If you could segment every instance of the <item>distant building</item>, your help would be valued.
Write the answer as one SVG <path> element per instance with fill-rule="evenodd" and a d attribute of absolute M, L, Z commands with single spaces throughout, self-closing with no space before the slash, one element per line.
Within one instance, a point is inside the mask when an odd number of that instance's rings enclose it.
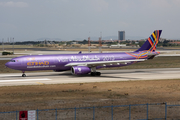
<path fill-rule="evenodd" d="M 126 47 L 126 44 L 119 44 L 115 45 L 111 45 L 110 48 L 117 48 Z"/>
<path fill-rule="evenodd" d="M 71 42 L 71 44 L 78 44 L 78 42 Z"/>
<path fill-rule="evenodd" d="M 118 31 L 118 40 L 125 40 L 125 31 Z"/>

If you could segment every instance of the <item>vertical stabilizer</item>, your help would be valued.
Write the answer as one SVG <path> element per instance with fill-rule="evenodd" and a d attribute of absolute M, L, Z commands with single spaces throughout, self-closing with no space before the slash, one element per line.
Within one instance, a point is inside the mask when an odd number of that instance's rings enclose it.
<path fill-rule="evenodd" d="M 156 49 L 156 47 L 158 43 L 162 30 L 155 30 L 150 36 L 147 40 L 142 46 L 142 47 L 135 51 L 135 52 L 142 51 L 155 51 Z"/>

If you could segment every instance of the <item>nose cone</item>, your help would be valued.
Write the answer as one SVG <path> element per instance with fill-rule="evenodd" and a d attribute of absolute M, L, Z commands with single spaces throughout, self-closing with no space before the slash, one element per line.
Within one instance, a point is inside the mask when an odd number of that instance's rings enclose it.
<path fill-rule="evenodd" d="M 12 59 L 11 61 L 6 63 L 5 66 L 9 68 L 18 70 L 20 67 L 19 63 L 15 62 L 15 61 L 14 59 L 14 63 Z"/>
<path fill-rule="evenodd" d="M 9 67 L 9 63 L 10 64 L 8 61 L 5 65 L 7 67 Z"/>

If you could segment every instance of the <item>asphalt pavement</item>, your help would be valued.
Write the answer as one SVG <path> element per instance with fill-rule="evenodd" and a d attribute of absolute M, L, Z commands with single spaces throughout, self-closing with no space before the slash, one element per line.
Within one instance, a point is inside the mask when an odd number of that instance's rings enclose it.
<path fill-rule="evenodd" d="M 77 83 L 81 83 L 98 82 L 102 82 L 121 81 L 129 81 L 148 80 L 163 80 L 176 79 L 180 79 L 180 68 L 160 68 L 156 69 L 136 69 L 116 70 L 100 70 L 98 71 L 102 73 L 101 76 L 90 76 L 89 74 L 87 75 L 80 76 L 72 75 L 70 71 L 62 72 L 40 72 L 26 73 L 27 77 L 21 77 L 22 73 L 14 73 L 0 74 L 0 86 L 5 86 L 24 85 L 35 85 L 54 84 L 58 84 Z"/>

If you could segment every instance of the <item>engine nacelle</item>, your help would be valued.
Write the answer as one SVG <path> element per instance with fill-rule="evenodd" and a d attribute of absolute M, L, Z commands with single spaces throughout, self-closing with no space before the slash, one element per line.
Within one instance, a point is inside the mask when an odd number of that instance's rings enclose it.
<path fill-rule="evenodd" d="M 89 67 L 85 66 L 73 66 L 71 69 L 72 74 L 79 75 L 87 74 L 91 72 L 91 69 Z"/>

